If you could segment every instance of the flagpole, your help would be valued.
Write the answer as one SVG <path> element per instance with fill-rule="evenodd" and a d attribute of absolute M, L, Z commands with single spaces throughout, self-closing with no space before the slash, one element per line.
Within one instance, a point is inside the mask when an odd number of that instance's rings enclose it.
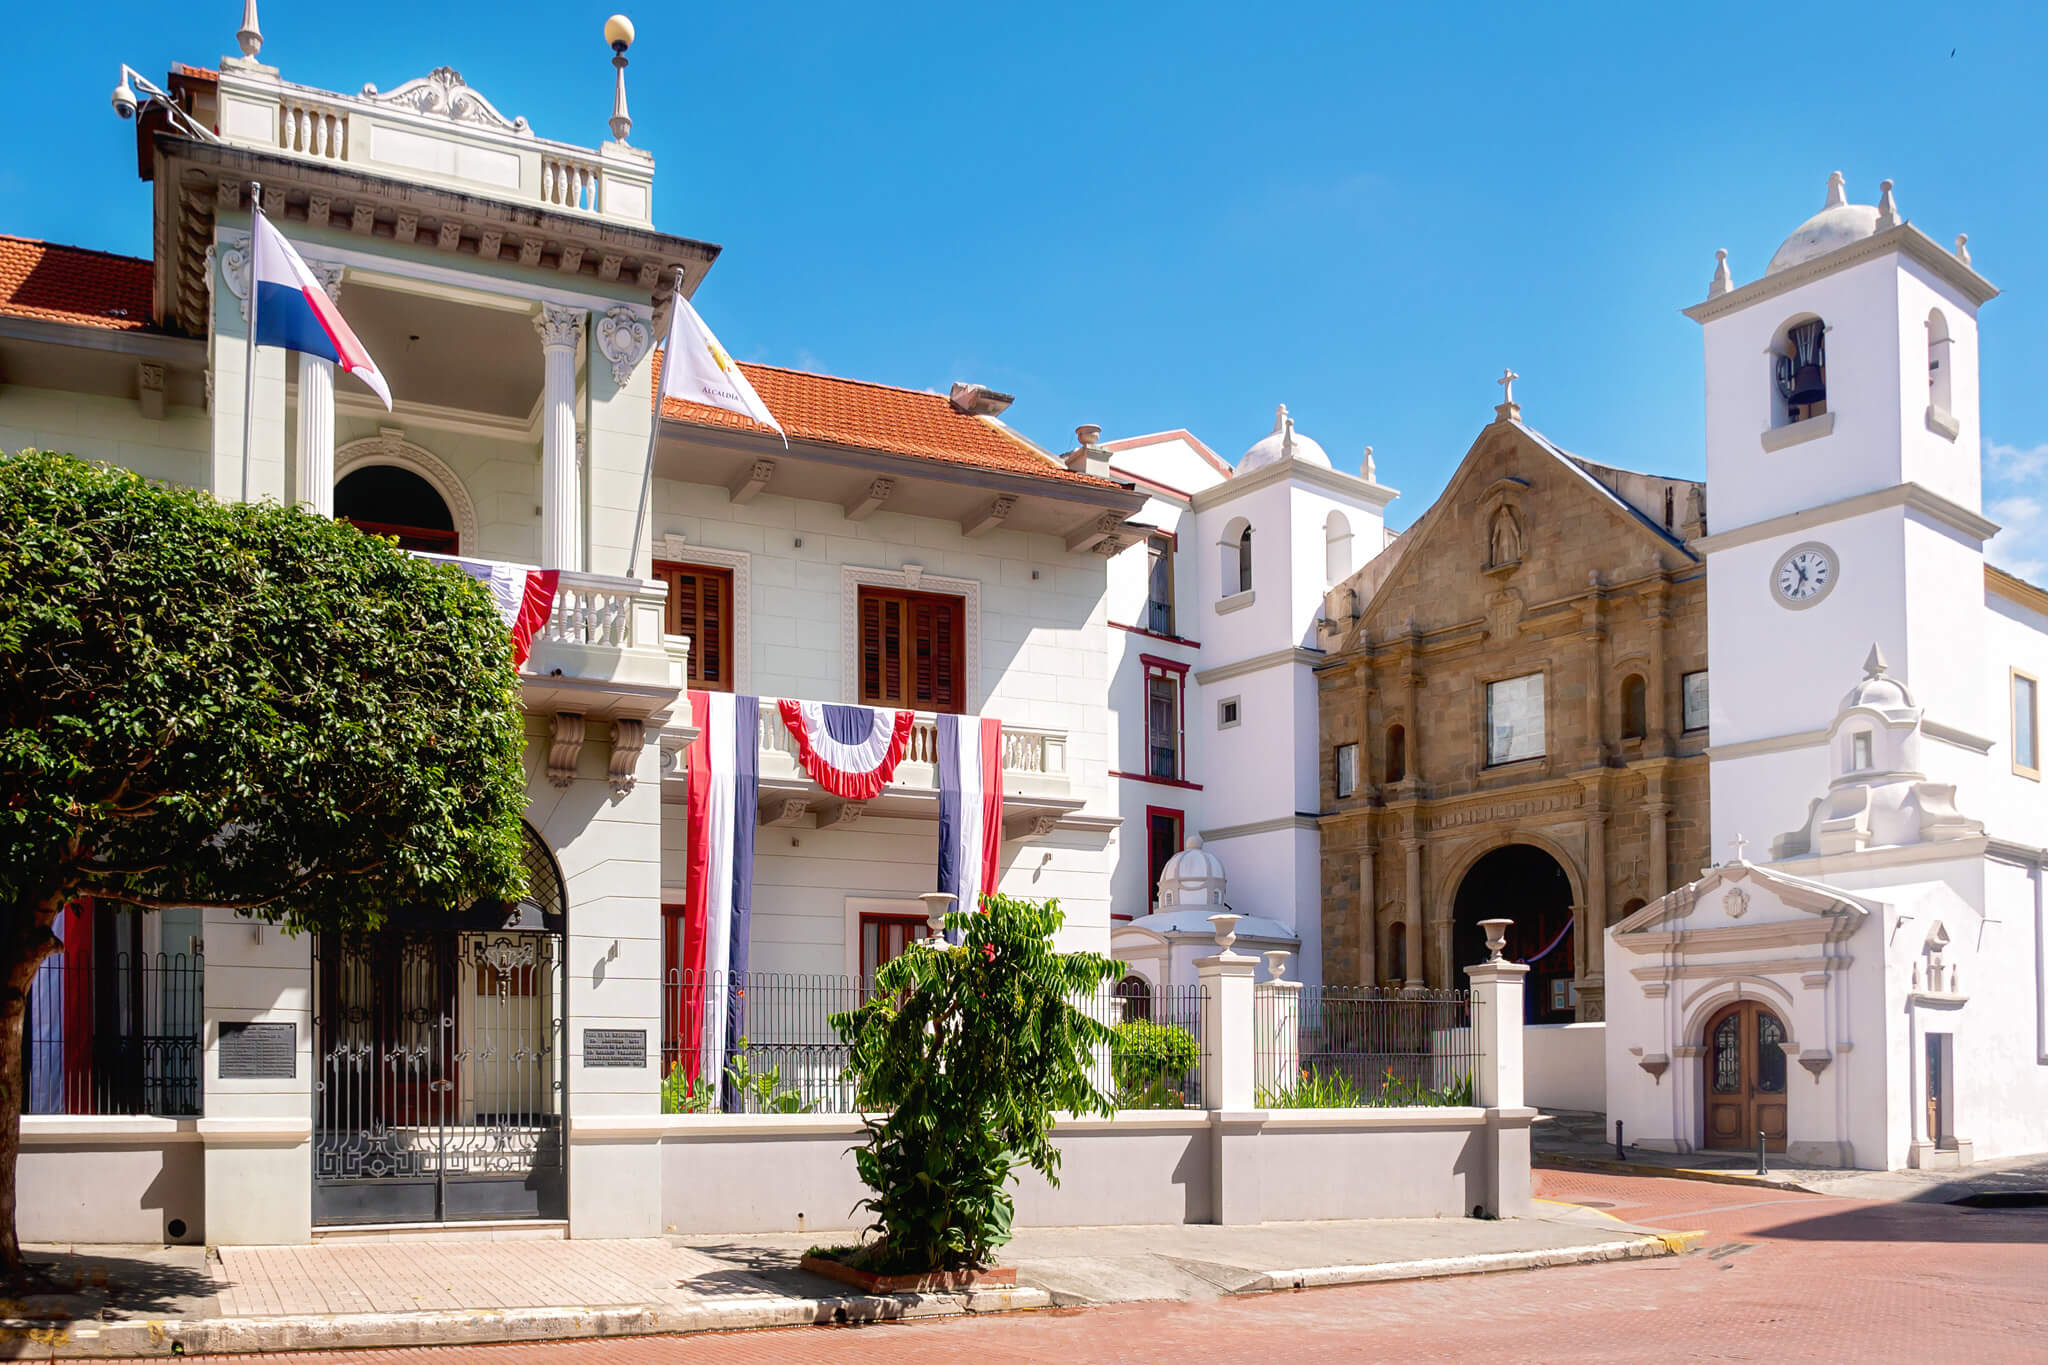
<path fill-rule="evenodd" d="M 250 500 L 251 484 L 252 436 L 257 345 L 256 336 L 258 313 L 257 250 L 257 228 L 260 215 L 261 183 L 253 180 L 250 184 L 251 204 L 251 222 L 246 256 L 247 278 L 245 297 L 247 308 L 247 333 L 243 443 L 241 463 L 241 500 L 245 503 Z"/>
<path fill-rule="evenodd" d="M 636 519 L 626 567 L 628 576 L 634 575 L 638 549 L 651 498 L 652 469 L 662 418 L 662 400 L 661 387 L 658 383 L 653 398 L 652 422 L 646 452 L 643 482 L 636 510 Z M 684 269 L 679 265 L 675 272 L 674 292 L 672 297 L 670 335 L 674 330 L 675 307 L 683 299 Z M 664 346 L 663 379 L 668 377 L 667 365 L 672 361 Z"/>

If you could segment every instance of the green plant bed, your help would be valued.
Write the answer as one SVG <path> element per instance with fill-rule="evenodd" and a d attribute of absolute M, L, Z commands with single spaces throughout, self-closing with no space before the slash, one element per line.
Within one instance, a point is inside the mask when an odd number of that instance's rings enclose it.
<path fill-rule="evenodd" d="M 1190 1031 L 1176 1026 L 1136 1018 L 1118 1023 L 1111 1045 L 1111 1073 L 1116 1088 L 1114 1102 L 1118 1109 L 1165 1109 L 1186 1107 L 1185 1083 L 1200 1062 L 1200 1043 Z"/>
<path fill-rule="evenodd" d="M 1007 1267 L 936 1271 L 905 1268 L 900 1262 L 888 1269 L 888 1260 L 877 1256 L 877 1245 L 814 1247 L 800 1260 L 800 1269 L 877 1293 L 916 1292 L 949 1292 L 979 1288 L 1015 1287 L 1016 1269 Z"/>
<path fill-rule="evenodd" d="M 770 1114 L 794 1114 L 811 1112 L 815 1105 L 805 1100 L 797 1089 L 782 1086 L 779 1066 L 755 1071 L 748 1057 L 748 1040 L 742 1036 L 727 1063 L 726 1074 L 742 1101 L 742 1112 Z M 697 1077 L 686 1076 L 680 1062 L 665 1076 L 661 1088 L 661 1107 L 664 1114 L 719 1113 L 720 1088 Z"/>
<path fill-rule="evenodd" d="M 1259 1107 L 1270 1109 L 1344 1108 L 1375 1107 L 1462 1107 L 1473 1105 L 1473 1081 L 1469 1072 L 1444 1087 L 1431 1088 L 1398 1075 L 1389 1067 L 1377 1089 L 1362 1088 L 1343 1073 L 1303 1067 L 1294 1083 L 1283 1087 L 1259 1087 L 1255 1098 Z"/>

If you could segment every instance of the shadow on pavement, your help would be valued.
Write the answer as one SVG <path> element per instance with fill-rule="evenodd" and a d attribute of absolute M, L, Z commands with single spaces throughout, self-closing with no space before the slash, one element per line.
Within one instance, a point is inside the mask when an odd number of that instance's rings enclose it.
<path fill-rule="evenodd" d="M 79 1320 L 145 1316 L 184 1317 L 210 1315 L 218 1286 L 206 1265 L 202 1248 L 140 1249 L 130 1255 L 109 1251 L 58 1255 L 28 1251 L 27 1259 L 37 1278 L 0 1284 L 0 1317 L 18 1323 L 53 1324 Z"/>
<path fill-rule="evenodd" d="M 1796 1241 L 2010 1244 L 2048 1244 L 2048 1209 L 2026 1208 L 1985 1209 L 1921 1202 L 1869 1205 L 1806 1217 L 1792 1217 L 1785 1222 L 1758 1230 L 1757 1236 Z M 1786 1204 L 1787 1213 L 1827 1206 L 1819 1201 Z"/>

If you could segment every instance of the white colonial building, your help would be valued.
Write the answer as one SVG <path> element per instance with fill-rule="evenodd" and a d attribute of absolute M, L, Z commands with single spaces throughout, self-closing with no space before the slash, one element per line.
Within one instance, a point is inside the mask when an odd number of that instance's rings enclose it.
<path fill-rule="evenodd" d="M 1711 814 L 1715 849 L 1736 855 L 1610 929 L 1607 958 L 1606 1108 L 1635 1145 L 1675 1151 L 1768 1144 L 1797 1160 L 1872 1168 L 1943 1165 L 2048 1149 L 2048 935 L 2042 898 L 2048 804 L 2041 787 L 2038 680 L 2048 665 L 2048 594 L 1985 564 L 1984 544 L 1998 530 L 1980 511 L 1977 309 L 1997 292 L 1972 266 L 1962 237 L 1946 249 L 1902 216 L 1886 180 L 1877 206 L 1850 204 L 1836 175 L 1822 210 L 1785 240 L 1760 278 L 1736 288 L 1724 253 L 1706 300 L 1687 311 L 1705 332 L 1707 473 L 1715 520 L 1705 540 L 1712 677 Z"/>
<path fill-rule="evenodd" d="M 1376 482 L 1369 448 L 1362 478 L 1337 471 L 1319 443 L 1299 431 L 1283 405 L 1272 426 L 1232 467 L 1186 430 L 1093 444 L 1099 433 L 1084 427 L 1082 449 L 1069 457 L 1147 495 L 1128 532 L 1131 543 L 1111 563 L 1108 591 L 1110 701 L 1119 722 L 1113 777 L 1124 823 L 1111 888 L 1115 954 L 1152 988 L 1193 982 L 1191 963 L 1210 935 L 1204 915 L 1222 907 L 1243 915 L 1237 939 L 1256 950 L 1285 949 L 1299 956 L 1289 974 L 1310 982 L 1321 981 L 1320 747 L 1314 665 L 1323 659 L 1318 629 L 1328 591 L 1380 552 L 1390 540 L 1383 514 L 1397 492 Z M 1184 902 L 1168 897 L 1183 873 L 1200 892 Z M 1355 772 L 1336 776 L 1340 795 L 1362 780 Z M 1234 890 L 1226 907 L 1221 891 L 1226 860 Z M 1182 872 L 1161 880 L 1177 857 Z"/>

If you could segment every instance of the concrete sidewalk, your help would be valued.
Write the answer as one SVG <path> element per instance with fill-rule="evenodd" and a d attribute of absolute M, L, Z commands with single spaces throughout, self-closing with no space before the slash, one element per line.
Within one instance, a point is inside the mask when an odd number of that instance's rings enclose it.
<path fill-rule="evenodd" d="M 623 1241 L 397 1239 L 316 1243 L 307 1247 L 223 1248 L 213 1260 L 200 1248 L 34 1247 L 31 1258 L 56 1262 L 54 1290 L 0 1303 L 0 1357 L 23 1359 L 165 1355 L 525 1341 L 884 1320 L 1131 1300 L 1211 1298 L 1277 1289 L 1430 1277 L 1674 1254 L 1683 1237 L 1625 1224 L 1592 1209 L 1538 1202 L 1538 1216 L 1517 1220 L 1386 1220 L 1231 1227 L 1187 1226 L 1025 1230 L 1001 1257 L 1019 1269 L 1019 1288 L 959 1294 L 861 1295 L 795 1268 L 803 1250 L 835 1234 L 672 1238 Z"/>

